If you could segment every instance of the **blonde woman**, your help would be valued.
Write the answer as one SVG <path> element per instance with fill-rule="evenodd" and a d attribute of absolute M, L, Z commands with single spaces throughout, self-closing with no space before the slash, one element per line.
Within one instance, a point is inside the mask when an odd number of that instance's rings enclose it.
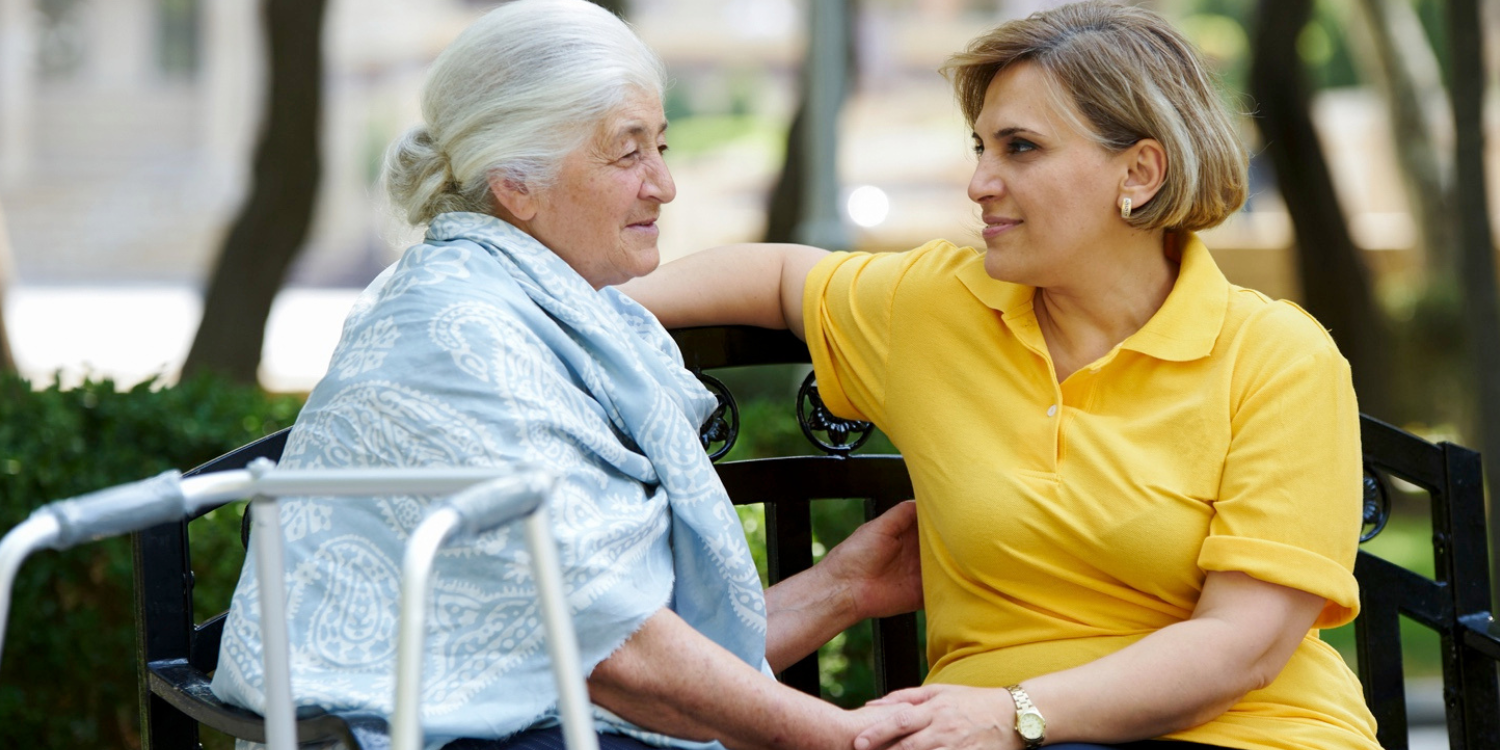
<path fill-rule="evenodd" d="M 896 254 L 835 253 L 796 245 L 732 247 L 691 256 L 624 287 L 668 325 L 739 323 L 789 328 L 808 342 L 825 403 L 840 416 L 874 421 L 906 456 L 916 490 L 931 672 L 925 685 L 878 701 L 901 710 L 856 737 L 855 750 L 899 740 L 899 748 L 1222 747 L 1252 750 L 1378 748 L 1356 678 L 1317 632 L 1352 620 L 1359 604 L 1352 570 L 1360 521 L 1360 453 L 1357 410 L 1347 364 L 1324 329 L 1298 307 L 1228 283 L 1195 233 L 1222 222 L 1245 201 L 1246 158 L 1202 61 L 1180 34 L 1149 10 L 1089 1 L 1010 22 L 977 39 L 946 66 L 973 136 L 977 164 L 967 192 L 982 216 L 982 248 L 959 247 L 942 240 Z"/>

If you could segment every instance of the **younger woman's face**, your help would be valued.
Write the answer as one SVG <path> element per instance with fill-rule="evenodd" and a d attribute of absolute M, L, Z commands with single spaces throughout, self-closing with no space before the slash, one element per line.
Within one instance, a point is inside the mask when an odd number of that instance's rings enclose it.
<path fill-rule="evenodd" d="M 1082 116 L 1061 111 L 1042 69 L 1025 61 L 1000 70 L 990 82 L 974 134 L 978 160 L 967 194 L 982 209 L 986 272 L 993 278 L 1040 287 L 1065 285 L 1091 263 L 1102 262 L 1112 234 L 1119 231 L 1118 189 L 1126 171 L 1124 155 L 1112 154 L 1070 123 L 1083 121 Z"/>

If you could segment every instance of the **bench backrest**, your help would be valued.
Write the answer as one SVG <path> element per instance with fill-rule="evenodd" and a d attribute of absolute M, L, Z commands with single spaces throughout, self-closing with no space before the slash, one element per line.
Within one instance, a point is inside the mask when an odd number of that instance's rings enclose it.
<path fill-rule="evenodd" d="M 1359 672 L 1366 700 L 1379 722 L 1378 739 L 1387 750 L 1406 750 L 1408 731 L 1399 620 L 1401 614 L 1440 634 L 1446 720 L 1451 750 L 1492 750 L 1500 747 L 1500 695 L 1497 691 L 1496 665 L 1500 662 L 1500 628 L 1496 627 L 1492 614 L 1483 486 L 1479 453 L 1448 443 L 1432 443 L 1367 416 L 1361 416 L 1361 433 L 1365 465 L 1365 541 L 1379 533 L 1391 515 L 1390 476 L 1425 489 L 1430 499 L 1434 573 L 1432 580 L 1367 552 L 1359 552 L 1355 571 L 1360 583 L 1361 613 L 1355 621 Z"/>

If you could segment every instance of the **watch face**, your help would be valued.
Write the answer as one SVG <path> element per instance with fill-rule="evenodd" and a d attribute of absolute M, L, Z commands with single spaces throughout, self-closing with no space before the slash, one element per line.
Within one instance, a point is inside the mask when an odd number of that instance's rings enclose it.
<path fill-rule="evenodd" d="M 1039 714 L 1031 713 L 1024 713 L 1017 719 L 1017 730 L 1024 739 L 1033 740 L 1043 737 L 1045 730 L 1045 722 Z"/>

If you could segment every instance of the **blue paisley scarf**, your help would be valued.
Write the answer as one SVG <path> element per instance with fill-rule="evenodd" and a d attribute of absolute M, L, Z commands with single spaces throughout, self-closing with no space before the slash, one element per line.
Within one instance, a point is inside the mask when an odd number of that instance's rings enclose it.
<path fill-rule="evenodd" d="M 586 669 L 592 670 L 661 607 L 670 607 L 698 631 L 764 672 L 765 608 L 760 583 L 735 513 L 697 437 L 716 400 L 685 370 L 674 342 L 650 313 L 611 287 L 597 291 L 557 256 L 523 232 L 487 214 L 450 213 L 433 220 L 424 239 L 370 285 L 351 312 L 325 378 L 315 387 L 292 432 L 281 465 L 290 468 L 488 466 L 527 460 L 554 468 L 563 478 L 549 507 Z M 397 627 L 400 560 L 409 535 L 437 497 L 304 498 L 282 500 L 294 692 L 299 705 L 315 705 L 336 713 L 390 714 Z M 458 737 L 499 738 L 555 721 L 556 695 L 520 525 L 448 547 L 439 554 L 429 615 L 422 720 L 431 747 Z M 264 708 L 258 598 L 253 545 L 231 604 L 212 690 L 223 700 L 258 711 Z M 696 745 L 644 732 L 597 708 L 600 730 L 631 734 L 654 744 Z"/>

